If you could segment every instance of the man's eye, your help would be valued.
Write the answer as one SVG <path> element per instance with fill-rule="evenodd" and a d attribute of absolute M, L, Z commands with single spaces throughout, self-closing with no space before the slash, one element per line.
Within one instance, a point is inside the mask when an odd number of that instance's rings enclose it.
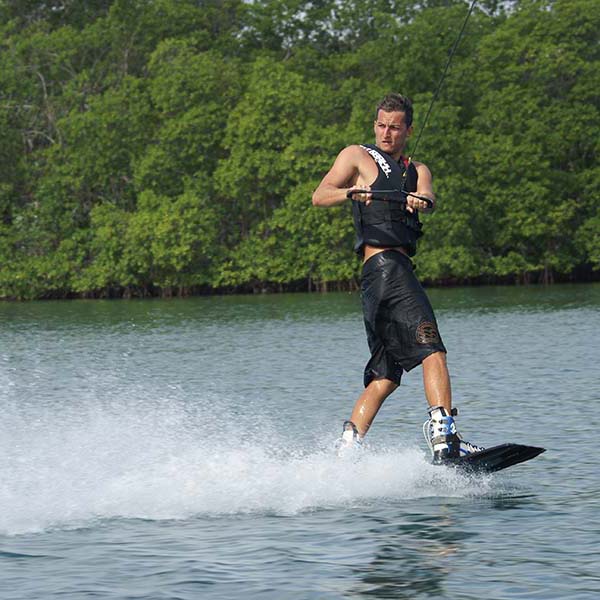
<path fill-rule="evenodd" d="M 393 131 L 400 131 L 401 129 L 401 127 L 396 125 L 387 125 L 383 123 L 377 123 L 377 127 L 381 129 L 385 129 L 386 127 Z"/>

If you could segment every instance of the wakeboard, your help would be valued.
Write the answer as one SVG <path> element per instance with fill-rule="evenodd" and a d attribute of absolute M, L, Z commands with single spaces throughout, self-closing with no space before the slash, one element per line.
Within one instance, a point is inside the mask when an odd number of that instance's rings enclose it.
<path fill-rule="evenodd" d="M 511 443 L 507 443 L 487 448 L 481 451 L 463 456 L 452 461 L 450 465 L 472 472 L 487 473 L 499 471 L 534 458 L 545 451 L 545 448 L 531 446 Z"/>

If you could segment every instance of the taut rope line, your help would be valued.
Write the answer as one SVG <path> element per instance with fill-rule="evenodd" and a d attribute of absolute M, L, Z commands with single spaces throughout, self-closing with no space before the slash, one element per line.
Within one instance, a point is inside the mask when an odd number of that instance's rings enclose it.
<path fill-rule="evenodd" d="M 414 148 L 409 157 L 409 161 L 416 154 L 416 150 L 431 113 L 433 105 L 437 99 L 454 55 L 457 49 L 459 43 L 463 36 L 468 21 L 475 6 L 477 0 L 473 0 L 470 6 L 459 33 L 452 48 L 442 74 L 440 78 L 422 125 L 419 131 L 419 134 L 415 143 Z"/>

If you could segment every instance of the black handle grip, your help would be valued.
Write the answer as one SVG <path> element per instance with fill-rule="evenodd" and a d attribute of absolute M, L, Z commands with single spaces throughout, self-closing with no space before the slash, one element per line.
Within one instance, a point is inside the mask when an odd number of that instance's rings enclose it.
<path fill-rule="evenodd" d="M 427 208 L 433 208 L 434 204 L 432 199 L 427 197 L 403 190 L 377 190 L 355 189 L 348 191 L 346 195 L 347 199 L 352 199 L 353 194 L 366 193 L 371 193 L 373 201 L 374 200 L 393 201 L 406 202 L 406 197 L 409 195 L 427 203 Z M 401 195 L 401 199 L 396 200 L 390 197 L 391 194 L 398 196 Z"/>
<path fill-rule="evenodd" d="M 427 208 L 433 208 L 434 204 L 433 200 L 431 198 L 423 196 L 410 192 L 407 193 L 407 194 L 425 202 L 426 202 L 427 206 Z"/>
<path fill-rule="evenodd" d="M 346 197 L 348 199 L 352 199 L 352 196 L 355 194 L 365 193 L 369 193 L 370 191 L 371 190 L 361 189 L 351 189 L 353 190 L 348 190 Z"/>

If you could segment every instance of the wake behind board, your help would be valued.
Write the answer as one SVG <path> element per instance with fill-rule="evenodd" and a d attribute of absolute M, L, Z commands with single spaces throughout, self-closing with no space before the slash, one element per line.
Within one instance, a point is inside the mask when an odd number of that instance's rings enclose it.
<path fill-rule="evenodd" d="M 500 444 L 457 459 L 451 463 L 459 468 L 474 472 L 482 472 L 489 473 L 505 469 L 512 466 L 532 459 L 545 451 L 544 448 L 511 443 Z"/>

